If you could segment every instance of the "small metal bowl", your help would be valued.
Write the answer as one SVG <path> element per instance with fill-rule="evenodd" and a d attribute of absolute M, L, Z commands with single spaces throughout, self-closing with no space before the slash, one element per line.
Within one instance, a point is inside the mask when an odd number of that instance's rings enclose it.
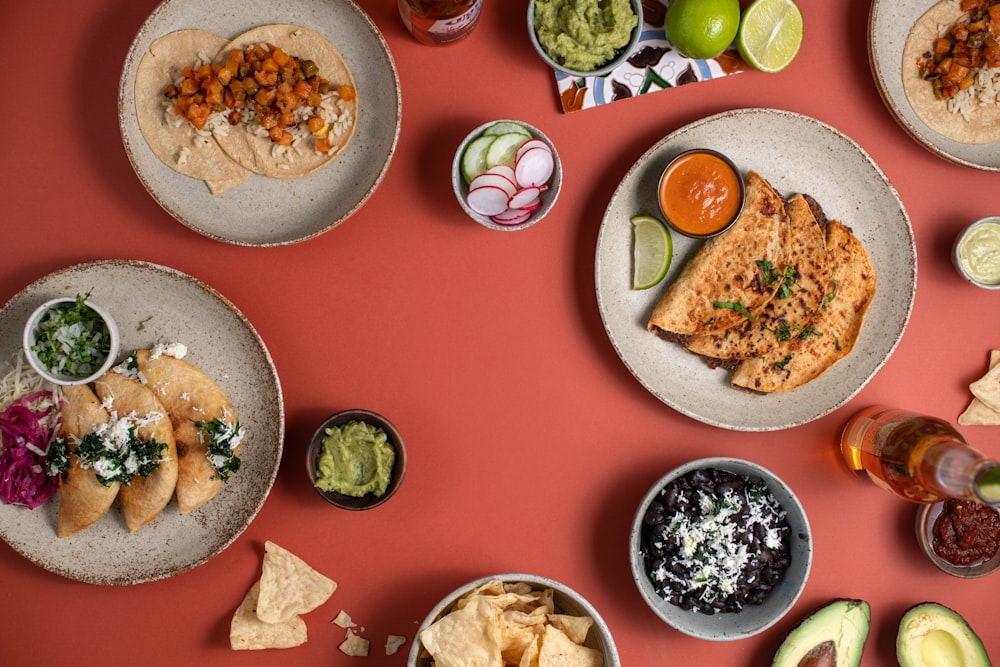
<path fill-rule="evenodd" d="M 48 300 L 37 308 L 28 319 L 23 332 L 22 343 L 25 356 L 31 367 L 46 380 L 55 384 L 64 386 L 88 384 L 107 372 L 114 365 L 120 350 L 120 333 L 115 320 L 107 310 L 90 300 L 85 300 L 84 304 L 100 317 L 108 329 L 110 344 L 108 355 L 98 369 L 87 377 L 80 377 L 54 372 L 42 363 L 34 349 L 39 322 L 48 311 L 65 303 L 76 303 L 76 297 L 62 297 Z"/>
<path fill-rule="evenodd" d="M 461 207 L 469 217 L 484 227 L 499 231 L 516 231 L 526 229 L 543 219 L 556 203 L 562 185 L 562 170 L 560 158 L 554 144 L 541 130 L 523 121 L 504 119 L 482 124 L 467 135 L 456 151 L 452 166 L 452 176 L 453 190 Z M 511 123 L 521 126 L 535 139 L 543 141 L 551 150 L 553 161 L 553 172 L 545 190 L 539 196 L 541 204 L 524 222 L 514 225 L 503 225 L 493 222 L 489 217 L 476 212 L 469 207 L 467 201 L 469 186 L 463 175 L 461 164 L 466 149 L 471 142 L 482 136 L 485 130 L 498 123 Z"/>
<path fill-rule="evenodd" d="M 633 578 L 642 597 L 653 612 L 663 621 L 680 632 L 695 638 L 717 641 L 728 641 L 744 639 L 760 633 L 774 625 L 790 611 L 805 588 L 812 562 L 812 544 L 810 527 L 803 507 L 791 489 L 773 473 L 759 465 L 742 459 L 722 457 L 694 460 L 675 468 L 656 482 L 643 498 L 634 517 L 630 534 L 629 556 Z M 720 612 L 709 614 L 684 609 L 667 601 L 657 593 L 649 577 L 641 550 L 642 529 L 648 508 L 667 484 L 688 473 L 700 469 L 718 469 L 764 482 L 775 499 L 786 512 L 786 520 L 790 529 L 790 565 L 779 581 L 760 605 L 745 605 L 740 612 Z"/>
<path fill-rule="evenodd" d="M 917 540 L 921 550 L 930 562 L 943 572 L 955 577 L 968 579 L 982 577 L 1000 569 L 1000 548 L 990 560 L 984 560 L 968 565 L 954 565 L 941 557 L 933 550 L 933 530 L 934 524 L 942 510 L 944 501 L 935 503 L 921 505 L 916 515 L 915 528 Z"/>
<path fill-rule="evenodd" d="M 659 179 L 657 189 L 657 198 L 664 218 L 672 230 L 688 238 L 705 239 L 720 235 L 732 227 L 739 218 L 745 205 L 746 193 L 746 183 L 735 163 L 725 155 L 715 150 L 700 148 L 683 151 L 672 158 L 664 168 Z M 671 219 L 663 205 L 662 189 L 665 180 L 678 162 L 696 154 L 705 154 L 721 160 L 731 169 L 737 180 L 739 191 L 739 200 L 737 208 L 731 218 L 719 228 L 707 233 L 700 234 L 687 230 L 679 221 Z"/>
<path fill-rule="evenodd" d="M 374 412 L 358 409 L 353 409 L 336 413 L 324 420 L 317 429 L 311 439 L 306 453 L 306 466 L 310 483 L 319 495 L 332 505 L 349 510 L 367 510 L 385 503 L 398 489 L 402 482 L 407 464 L 406 450 L 401 435 L 389 420 Z M 357 497 L 321 490 L 315 486 L 317 477 L 317 461 L 322 450 L 326 429 L 344 424 L 352 421 L 363 422 L 382 429 L 387 436 L 388 442 L 394 449 L 396 456 L 390 476 L 390 481 L 385 493 L 380 496 L 370 493 Z"/>
<path fill-rule="evenodd" d="M 952 250 L 952 262 L 961 276 L 974 285 L 983 289 L 996 290 L 1000 289 L 1000 280 L 993 282 L 985 282 L 973 275 L 962 256 L 963 252 L 963 246 L 970 238 L 974 232 L 978 232 L 984 227 L 995 228 L 998 243 L 1000 243 L 1000 216 L 989 216 L 976 221 L 964 229 L 961 234 L 957 237 Z M 997 250 L 1000 251 L 1000 245 Z"/>
<path fill-rule="evenodd" d="M 420 640 L 421 633 L 428 627 L 444 615 L 452 611 L 455 604 L 460 598 L 483 585 L 498 578 L 505 583 L 527 583 L 535 590 L 551 589 L 553 593 L 553 601 L 558 613 L 580 616 L 590 616 L 594 621 L 584 645 L 602 652 L 604 667 L 620 667 L 621 663 L 617 649 L 609 627 L 593 605 L 579 593 L 568 586 L 552 579 L 537 575 L 521 573 L 504 573 L 484 577 L 468 583 L 456 589 L 444 597 L 432 608 L 418 628 L 412 641 L 406 667 L 430 667 L 431 662 Z"/>
<path fill-rule="evenodd" d="M 632 9 L 637 17 L 637 25 L 633 30 L 628 44 L 624 47 L 611 59 L 595 69 L 587 71 L 568 68 L 554 60 L 540 43 L 535 28 L 535 0 L 529 0 L 527 12 L 527 27 L 532 44 L 543 61 L 555 70 L 574 77 L 606 76 L 623 63 L 635 50 L 641 38 L 644 20 L 641 0 L 632 0 Z"/>

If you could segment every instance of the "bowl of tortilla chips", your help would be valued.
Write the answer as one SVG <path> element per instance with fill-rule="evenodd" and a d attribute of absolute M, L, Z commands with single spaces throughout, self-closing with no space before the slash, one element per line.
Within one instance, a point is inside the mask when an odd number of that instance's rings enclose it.
<path fill-rule="evenodd" d="M 527 664 L 542 667 L 620 667 L 620 660 L 610 630 L 595 608 L 580 594 L 567 586 L 547 577 L 520 573 L 492 575 L 467 583 L 448 594 L 430 611 L 419 628 L 408 658 L 407 667 L 429 667 L 434 664 L 471 664 L 484 665 Z"/>

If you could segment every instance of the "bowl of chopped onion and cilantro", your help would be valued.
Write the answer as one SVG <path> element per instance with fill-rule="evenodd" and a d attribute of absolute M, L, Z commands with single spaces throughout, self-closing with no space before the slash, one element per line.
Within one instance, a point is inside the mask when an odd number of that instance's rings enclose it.
<path fill-rule="evenodd" d="M 89 300 L 89 294 L 51 299 L 38 307 L 27 321 L 23 338 L 24 353 L 32 368 L 48 381 L 61 385 L 75 385 L 89 383 L 107 371 L 115 362 L 120 344 L 118 328 L 112 316 L 100 306 Z"/>

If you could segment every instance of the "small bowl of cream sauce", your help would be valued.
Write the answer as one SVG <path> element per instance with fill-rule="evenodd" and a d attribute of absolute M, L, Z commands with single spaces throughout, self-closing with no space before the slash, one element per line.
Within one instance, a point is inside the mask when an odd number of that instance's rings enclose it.
<path fill-rule="evenodd" d="M 965 279 L 979 287 L 996 290 L 1000 288 L 1000 216 L 989 216 L 981 219 L 966 227 L 956 240 L 953 249 L 953 262 L 956 268 Z"/>

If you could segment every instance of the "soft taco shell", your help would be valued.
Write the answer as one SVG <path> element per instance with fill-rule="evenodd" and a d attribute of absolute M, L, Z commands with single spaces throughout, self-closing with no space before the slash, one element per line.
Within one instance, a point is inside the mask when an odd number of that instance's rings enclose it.
<path fill-rule="evenodd" d="M 149 388 L 137 381 L 113 371 L 109 371 L 95 381 L 96 395 L 121 418 L 134 414 L 137 419 L 150 420 L 136 429 L 136 436 L 143 440 L 151 440 L 167 445 L 158 468 L 146 477 L 133 476 L 129 483 L 122 486 L 119 495 L 127 527 L 133 532 L 152 521 L 157 517 L 173 496 L 178 477 L 177 451 L 171 422 L 164 407 Z"/>
<path fill-rule="evenodd" d="M 768 260 L 775 266 L 781 266 L 788 227 L 783 200 L 765 179 L 752 171 L 746 177 L 746 201 L 739 219 L 728 231 L 705 242 L 688 262 L 661 298 L 648 321 L 647 328 L 653 332 L 667 332 L 684 335 L 696 335 L 725 330 L 743 323 L 747 316 L 731 308 L 718 307 L 717 303 L 739 303 L 746 311 L 755 316 L 765 307 L 779 286 L 763 284 L 757 261 Z"/>
<path fill-rule="evenodd" d="M 338 137 L 331 128 L 329 137 L 336 147 L 327 154 L 319 154 L 313 148 L 311 138 L 301 147 L 289 147 L 285 155 L 275 156 L 275 145 L 265 134 L 257 135 L 249 125 L 216 137 L 217 142 L 233 160 L 253 172 L 276 178 L 296 178 L 310 173 L 326 165 L 347 145 L 353 133 L 357 118 L 358 102 L 356 97 L 349 101 L 341 99 L 337 102 L 342 114 L 348 114 L 351 121 Z M 335 47 L 318 33 L 295 25 L 275 24 L 260 26 L 241 34 L 219 51 L 218 59 L 224 62 L 232 49 L 243 50 L 255 44 L 273 44 L 295 58 L 312 60 L 318 67 L 319 76 L 329 80 L 332 88 L 347 84 L 354 86 L 354 80 L 346 63 Z"/>
<path fill-rule="evenodd" d="M 81 467 L 75 454 L 76 442 L 109 421 L 109 415 L 88 385 L 71 385 L 62 388 L 63 400 L 61 411 L 61 423 L 58 435 L 69 442 L 70 456 L 70 467 L 59 479 L 60 494 L 57 529 L 58 538 L 68 537 L 93 524 L 109 510 L 119 492 L 120 484 L 115 481 L 106 486 L 97 480 L 97 473 L 91 468 L 85 469 Z"/>
<path fill-rule="evenodd" d="M 754 320 L 748 320 L 724 332 L 689 337 L 685 344 L 690 351 L 705 356 L 723 359 L 749 359 L 763 354 L 789 336 L 797 335 L 808 326 L 819 310 L 825 293 L 827 271 L 825 233 L 817 221 L 806 199 L 800 194 L 795 194 L 785 203 L 789 222 L 789 232 L 783 264 L 773 267 L 776 273 L 783 275 L 785 266 L 792 266 L 793 283 L 788 286 L 788 296 L 782 297 L 780 290 Z"/>
<path fill-rule="evenodd" d="M 816 378 L 850 353 L 859 337 L 867 311 L 874 297 L 876 288 L 876 275 L 867 252 L 848 227 L 834 220 L 828 223 L 826 243 L 828 271 L 828 286 L 824 304 L 809 326 L 816 332 L 805 337 L 795 337 L 773 349 L 764 356 L 744 361 L 733 371 L 732 385 L 762 392 L 782 392 L 797 388 Z"/>
<path fill-rule="evenodd" d="M 134 93 L 138 123 L 143 136 L 153 153 L 165 164 L 181 174 L 206 181 L 213 194 L 218 194 L 240 183 L 250 175 L 249 171 L 230 159 L 211 136 L 201 136 L 190 123 L 173 113 L 163 94 L 164 88 L 180 79 L 182 68 L 193 64 L 200 60 L 211 61 L 227 43 L 225 38 L 201 30 L 189 29 L 172 32 L 155 40 L 141 59 L 137 68 Z"/>
<path fill-rule="evenodd" d="M 153 356 L 149 350 L 138 350 L 135 355 L 139 372 L 164 406 L 172 423 L 176 440 L 179 466 L 176 493 L 179 512 L 185 514 L 197 509 L 213 498 L 223 486 L 223 482 L 209 461 L 207 445 L 201 441 L 201 432 L 195 422 L 209 422 L 217 418 L 228 424 L 236 422 L 234 409 L 224 391 L 201 370 L 189 362 L 167 355 Z"/>
<path fill-rule="evenodd" d="M 922 55 L 931 50 L 942 25 L 949 29 L 964 13 L 947 0 L 943 0 L 932 7 L 917 20 L 910 32 L 904 46 L 902 60 L 902 82 L 906 97 L 917 116 L 931 129 L 949 139 L 966 144 L 985 144 L 1000 140 L 1000 105 L 978 105 L 968 123 L 961 114 L 950 111 L 948 101 L 936 98 L 931 82 L 921 77 L 917 64 Z"/>

